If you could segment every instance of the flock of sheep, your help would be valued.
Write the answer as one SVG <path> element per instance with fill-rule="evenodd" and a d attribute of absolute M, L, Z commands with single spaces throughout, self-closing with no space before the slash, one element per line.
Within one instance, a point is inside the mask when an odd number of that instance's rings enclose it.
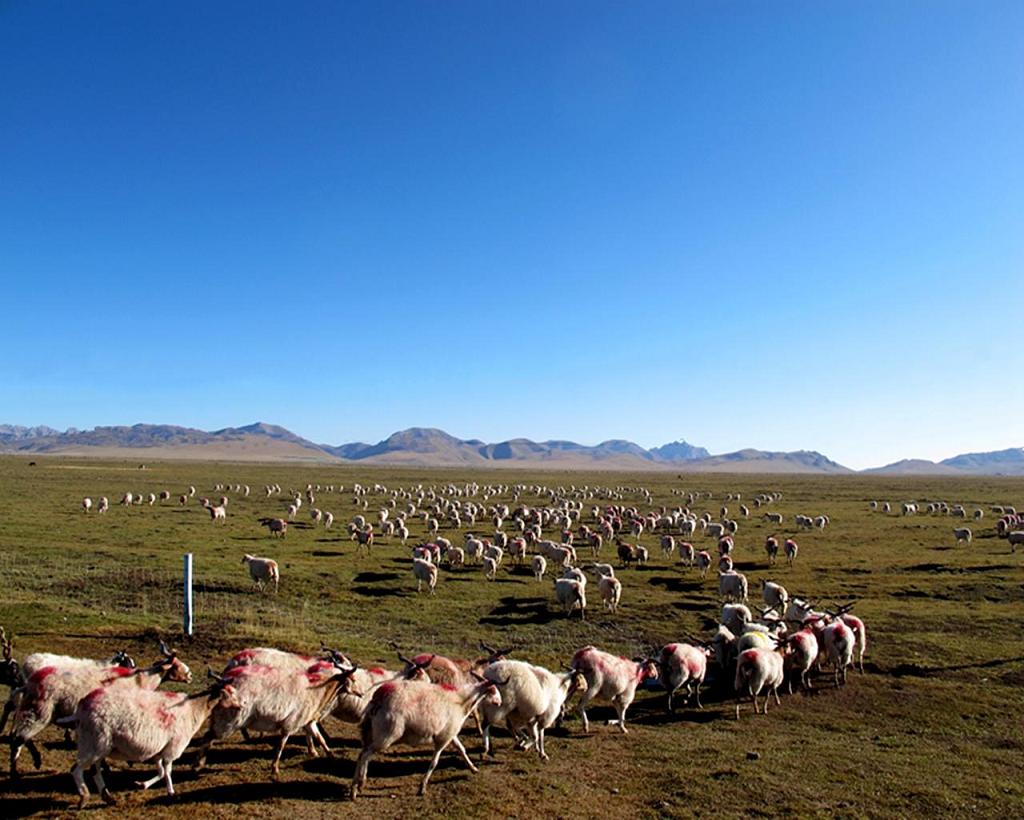
<path fill-rule="evenodd" d="M 89 797 L 84 774 L 92 768 L 102 798 L 115 802 L 102 777 L 106 758 L 156 762 L 157 774 L 137 784 L 146 789 L 162 779 L 173 795 L 172 766 L 191 743 L 197 748 L 197 765 L 204 765 L 210 748 L 240 732 L 264 732 L 277 736 L 270 774 L 278 779 L 280 759 L 289 736 L 304 733 L 310 754 L 331 751 L 320 724 L 329 716 L 360 727 L 361 747 L 350 789 L 353 800 L 364 790 L 371 758 L 397 744 L 432 748 L 433 755 L 419 788 L 423 794 L 442 752 L 451 745 L 471 770 L 477 771 L 459 735 L 469 717 L 478 724 L 484 756 L 492 752 L 492 727 L 504 726 L 519 749 L 533 749 L 546 760 L 545 731 L 560 722 L 575 695 L 583 729 L 589 733 L 588 706 L 594 701 L 612 704 L 621 732 L 638 689 L 654 682 L 667 692 L 666 707 L 672 712 L 680 690 L 701 709 L 700 690 L 709 680 L 723 697 L 735 696 L 737 719 L 742 697 L 764 714 L 783 686 L 811 688 L 813 673 L 829 665 L 836 687 L 844 683 L 851 665 L 863 671 L 868 631 L 849 603 L 825 608 L 791 595 L 777 580 L 760 579 L 763 606 L 752 607 L 747 578 L 733 567 L 734 542 L 741 521 L 755 515 L 781 527 L 784 516 L 770 509 L 753 513 L 737 493 L 726 497 L 739 505 L 736 519 L 724 503 L 715 514 L 693 510 L 711 494 L 683 493 L 676 508 L 645 509 L 626 500 L 638 495 L 652 507 L 650 494 L 642 488 L 513 486 L 472 484 L 437 487 L 350 487 L 353 502 L 360 510 L 347 527 L 359 550 L 369 554 L 382 535 L 407 547 L 410 519 L 420 519 L 427 538 L 411 547 L 411 569 L 418 588 L 435 592 L 439 570 L 478 565 L 490 581 L 504 563 L 527 566 L 537 582 L 554 566 L 554 598 L 567 614 L 585 618 L 589 569 L 607 611 L 616 612 L 624 589 L 613 563 L 602 560 L 602 547 L 614 544 L 619 569 L 650 562 L 650 550 L 640 542 L 645 533 L 655 536 L 663 558 L 706 575 L 717 559 L 721 609 L 712 635 L 673 642 L 629 660 L 586 645 L 557 672 L 509 656 L 513 651 L 481 644 L 484 655 L 472 660 L 425 652 L 408 658 L 400 654 L 401 668 L 361 667 L 336 648 L 312 656 L 266 647 L 246 648 L 230 658 L 202 692 L 189 695 L 158 691 L 163 681 L 191 682 L 192 672 L 165 644 L 152 664 L 139 669 L 123 652 L 104 662 L 35 653 L 18 663 L 4 634 L 0 681 L 12 687 L 2 723 L 13 713 L 10 766 L 14 777 L 22 748 L 28 748 L 37 767 L 41 761 L 33 739 L 50 724 L 74 730 L 79 748 L 73 778 L 83 806 Z M 308 485 L 303 492 L 284 492 L 278 484 L 265 486 L 266 498 L 282 497 L 287 515 L 258 519 L 272 537 L 283 537 L 305 503 L 313 523 L 330 529 L 335 516 L 315 506 L 317 494 L 341 494 L 345 488 Z M 280 573 L 276 560 L 247 554 L 243 559 L 256 586 L 278 588 Z M 791 565 L 800 552 L 795 539 L 770 534 L 764 544 L 766 566 L 775 565 L 780 548 Z M 1024 520 L 1012 508 L 998 508 L 997 531 L 1015 544 Z M 198 500 L 214 522 L 226 519 L 227 497 Z M 166 492 L 123 495 L 123 506 L 170 500 Z M 830 517 L 795 515 L 795 528 L 825 530 Z M 927 511 L 967 517 L 963 507 L 934 503 Z M 779 493 L 762 493 L 751 499 L 755 509 L 777 503 Z M 466 530 L 460 545 L 439 534 L 442 529 Z M 708 537 L 718 549 L 699 549 L 687 538 Z M 218 485 L 214 490 L 250 494 L 246 485 Z M 380 507 L 373 522 L 366 515 L 373 496 Z M 177 500 L 185 506 L 197 493 L 192 487 Z M 910 501 L 899 508 L 903 516 L 919 512 Z M 970 530 L 954 528 L 958 540 L 970 542 Z M 869 508 L 886 512 L 891 504 L 872 501 Z M 97 513 L 110 509 L 106 498 L 100 498 Z M 527 496 L 544 503 L 526 505 Z M 478 536 L 482 524 L 492 533 Z"/>

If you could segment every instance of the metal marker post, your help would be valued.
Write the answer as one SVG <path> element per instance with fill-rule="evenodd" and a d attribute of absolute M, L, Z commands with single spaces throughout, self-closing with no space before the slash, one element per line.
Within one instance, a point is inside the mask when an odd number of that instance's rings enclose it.
<path fill-rule="evenodd" d="M 184 601 L 183 624 L 183 632 L 185 636 L 192 636 L 193 631 L 193 557 L 191 553 L 184 554 Z"/>

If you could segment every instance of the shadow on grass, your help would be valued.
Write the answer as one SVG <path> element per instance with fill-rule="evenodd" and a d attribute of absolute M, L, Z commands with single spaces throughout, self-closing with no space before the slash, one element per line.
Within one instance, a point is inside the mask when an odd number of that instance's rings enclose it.
<path fill-rule="evenodd" d="M 383 587 L 361 586 L 355 586 L 350 589 L 355 594 L 368 597 L 381 597 L 385 596 L 392 597 L 415 597 L 415 591 L 411 592 L 400 587 Z"/>
<path fill-rule="evenodd" d="M 358 573 L 353 579 L 354 583 L 372 583 L 397 580 L 401 577 L 400 574 L 391 572 L 377 572 L 366 571 Z"/>
<path fill-rule="evenodd" d="M 696 592 L 702 590 L 702 585 L 700 581 L 689 581 L 679 577 L 673 576 L 656 576 L 647 579 L 649 584 L 660 586 L 671 592 Z"/>
<path fill-rule="evenodd" d="M 326 550 L 315 550 L 310 553 L 314 557 L 341 557 L 346 554 L 340 551 Z"/>
<path fill-rule="evenodd" d="M 1006 658 L 999 658 L 967 664 L 952 665 L 941 667 L 927 667 L 912 663 L 902 663 L 890 668 L 882 667 L 872 662 L 865 662 L 865 671 L 870 672 L 884 674 L 894 677 L 923 677 L 940 676 L 946 673 L 976 669 L 987 669 L 1017 663 L 1024 663 L 1024 656 Z"/>
<path fill-rule="evenodd" d="M 529 624 L 546 624 L 556 619 L 558 613 L 552 611 L 546 598 L 517 598 L 510 596 L 506 596 L 500 599 L 499 605 L 493 608 L 489 614 L 480 619 L 478 623 L 503 626 Z"/>

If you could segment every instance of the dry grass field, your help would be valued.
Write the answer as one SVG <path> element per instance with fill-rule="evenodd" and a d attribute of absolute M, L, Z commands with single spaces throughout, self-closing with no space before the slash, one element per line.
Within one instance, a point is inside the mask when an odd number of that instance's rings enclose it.
<path fill-rule="evenodd" d="M 254 644 L 313 651 L 326 641 L 362 664 L 398 665 L 392 647 L 475 658 L 478 640 L 520 647 L 514 656 L 558 669 L 588 643 L 629 657 L 690 635 L 709 635 L 720 611 L 716 581 L 661 556 L 656 537 L 644 534 L 651 564 L 618 572 L 624 587 L 620 612 L 603 614 L 594 593 L 588 620 L 567 619 L 555 606 L 550 579 L 537 584 L 526 570 L 501 569 L 492 583 L 476 567 L 442 572 L 435 597 L 416 594 L 407 548 L 384 538 L 362 557 L 344 529 L 355 512 L 352 483 L 410 489 L 485 484 L 623 488 L 624 502 L 647 507 L 637 488 L 650 490 L 654 507 L 684 504 L 676 490 L 711 492 L 692 509 L 717 515 L 727 493 L 782 492 L 772 510 L 785 514 L 784 526 L 768 525 L 755 511 L 740 522 L 735 560 L 758 597 L 762 578 L 773 577 L 794 593 L 826 603 L 853 599 L 870 632 L 866 671 L 838 690 L 821 674 L 812 693 L 789 695 L 765 718 L 745 704 L 737 722 L 730 693 L 709 688 L 703 710 L 683 708 L 668 716 L 662 690 L 641 691 L 632 709 L 629 736 L 603 724 L 611 710 L 595 707 L 588 737 L 575 713 L 549 739 L 547 764 L 497 735 L 497 757 L 472 775 L 452 753 L 444 756 L 425 799 L 414 794 L 429 757 L 426 750 L 396 749 L 373 760 L 366 796 L 349 803 L 348 788 L 359 743 L 357 728 L 327 720 L 336 758 L 310 759 L 298 739 L 286 751 L 280 784 L 270 783 L 267 740 L 234 740 L 213 750 L 208 771 L 193 773 L 187 752 L 174 773 L 179 798 L 170 804 L 159 786 L 147 793 L 130 790 L 141 768 L 115 764 L 109 784 L 121 798 L 120 808 L 96 812 L 140 811 L 146 816 L 312 816 L 392 817 L 407 814 L 466 817 L 749 816 L 1014 816 L 1024 808 L 1022 723 L 1024 556 L 993 535 L 993 504 L 1024 506 L 1024 480 L 584 473 L 524 473 L 238 464 L 109 462 L 39 457 L 34 467 L 24 458 L 0 458 L 0 623 L 14 639 L 17 658 L 37 649 L 100 657 L 124 646 L 141 662 L 155 657 L 157 636 L 166 637 L 195 672 L 221 668 L 232 652 Z M 0 773 L 0 811 L 5 817 L 62 815 L 78 802 L 68 774 L 74 755 L 52 728 L 43 735 L 41 771 L 23 754 L 17 782 Z M 286 497 L 263 494 L 265 483 L 301 490 L 309 484 L 344 486 L 345 492 L 319 492 L 315 506 L 335 513 L 333 529 L 313 528 L 305 505 L 284 540 L 271 539 L 257 518 L 284 515 Z M 898 516 L 898 502 L 940 500 L 985 510 L 971 545 L 956 545 L 948 515 Z M 194 500 L 182 508 L 176 498 L 191 484 L 212 499 L 216 483 L 251 485 L 248 499 L 232 491 L 225 524 L 214 524 Z M 279 595 L 255 593 L 239 560 L 246 552 L 276 557 L 283 573 Z M 196 555 L 196 637 L 189 642 L 180 637 L 181 563 L 184 552 Z M 802 548 L 795 567 L 768 570 L 762 545 L 772 532 L 797 538 Z M 116 505 L 124 492 L 156 492 L 170 490 L 172 501 L 128 508 Z M 825 531 L 795 532 L 796 513 L 831 516 Z M 82 513 L 81 498 L 106 496 L 112 501 L 108 514 Z M 525 489 L 519 503 L 540 507 L 550 500 Z M 869 511 L 870 499 L 893 501 L 894 514 Z M 370 493 L 367 512 L 374 516 L 389 497 Z M 411 543 L 424 537 L 423 520 L 413 517 Z M 477 757 L 480 743 L 467 725 L 467 747 Z M 461 544 L 462 533 L 442 528 L 442 534 Z M 507 491 L 488 502 L 511 500 Z"/>

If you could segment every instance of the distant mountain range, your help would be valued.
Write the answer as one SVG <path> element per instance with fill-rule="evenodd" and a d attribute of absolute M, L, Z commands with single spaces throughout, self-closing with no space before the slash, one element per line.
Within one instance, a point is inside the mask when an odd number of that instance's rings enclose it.
<path fill-rule="evenodd" d="M 338 445 L 316 444 L 276 425 L 259 423 L 212 431 L 177 426 L 140 424 L 60 432 L 52 428 L 0 425 L 0 452 L 132 458 L 353 463 L 414 466 L 513 467 L 545 467 L 566 469 L 663 470 L 722 472 L 839 474 L 854 472 L 815 451 L 775 452 L 747 449 L 717 455 L 681 440 L 648 450 L 628 440 L 611 440 L 592 446 L 561 440 L 538 442 L 522 438 L 495 443 L 459 439 L 436 428 L 409 428 L 373 445 L 359 442 Z M 937 463 L 923 460 L 906 460 L 862 472 L 870 474 L 891 475 L 1024 475 L 1024 447 L 994 452 L 963 454 Z"/>

